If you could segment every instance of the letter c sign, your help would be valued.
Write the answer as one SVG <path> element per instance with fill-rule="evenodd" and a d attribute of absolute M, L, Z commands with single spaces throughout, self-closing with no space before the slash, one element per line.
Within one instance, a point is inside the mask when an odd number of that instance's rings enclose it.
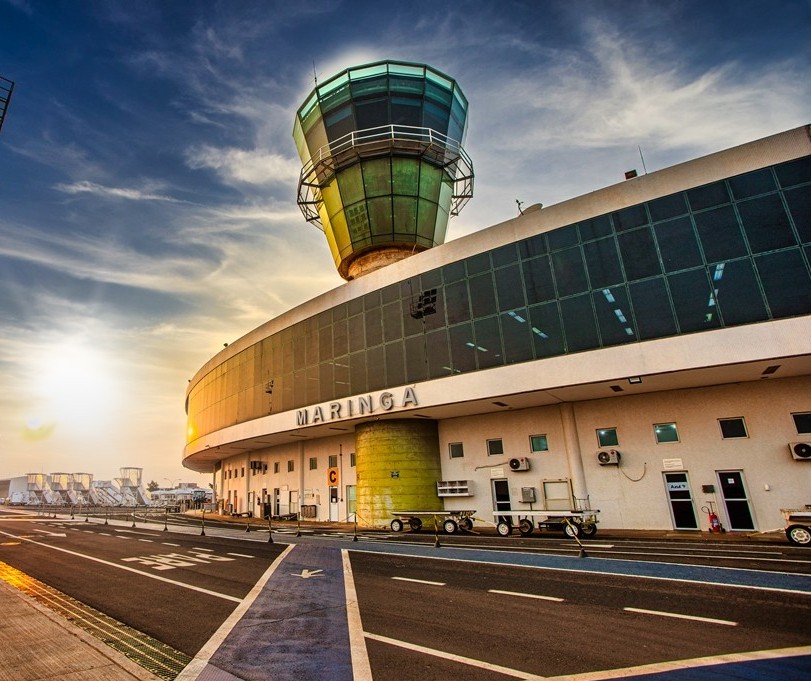
<path fill-rule="evenodd" d="M 328 486 L 337 486 L 339 481 L 339 468 L 329 468 L 328 471 L 327 476 Z"/>

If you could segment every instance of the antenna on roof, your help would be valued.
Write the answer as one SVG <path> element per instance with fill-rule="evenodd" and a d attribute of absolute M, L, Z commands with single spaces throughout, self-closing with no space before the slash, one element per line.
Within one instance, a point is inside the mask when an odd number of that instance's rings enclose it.
<path fill-rule="evenodd" d="M 515 201 L 518 207 L 519 212 L 522 216 L 523 214 L 523 209 L 522 211 L 523 202 L 517 199 Z"/>
<path fill-rule="evenodd" d="M 638 145 L 638 148 L 643 168 L 644 173 L 647 174 L 647 172 L 643 155 L 641 150 L 641 146 Z"/>
<path fill-rule="evenodd" d="M 316 88 L 318 84 L 317 79 L 316 67 L 314 59 L 313 62 L 313 77 L 315 86 Z"/>

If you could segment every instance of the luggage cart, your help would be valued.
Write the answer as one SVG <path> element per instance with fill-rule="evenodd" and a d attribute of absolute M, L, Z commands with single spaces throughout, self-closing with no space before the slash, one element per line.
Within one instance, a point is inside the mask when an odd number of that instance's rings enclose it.
<path fill-rule="evenodd" d="M 600 511 L 493 511 L 497 533 L 501 536 L 510 536 L 515 528 L 524 536 L 531 536 L 536 525 L 540 531 L 547 530 L 555 530 L 563 532 L 571 537 L 593 537 L 597 531 L 597 515 Z"/>
<path fill-rule="evenodd" d="M 804 509 L 781 509 L 786 522 L 785 532 L 789 542 L 797 546 L 811 546 L 811 505 L 806 505 Z"/>
<path fill-rule="evenodd" d="M 390 524 L 392 531 L 397 532 L 404 531 L 406 521 L 413 532 L 419 532 L 423 527 L 424 523 L 434 519 L 446 534 L 454 534 L 460 530 L 471 531 L 473 527 L 473 518 L 476 510 L 452 510 L 450 511 L 400 511 L 391 513 L 394 518 Z"/>

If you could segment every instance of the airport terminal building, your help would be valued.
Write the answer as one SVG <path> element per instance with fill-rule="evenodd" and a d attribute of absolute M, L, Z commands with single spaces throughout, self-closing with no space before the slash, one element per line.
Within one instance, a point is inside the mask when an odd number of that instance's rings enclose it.
<path fill-rule="evenodd" d="M 319 86 L 298 112 L 294 136 L 304 163 L 298 197 L 306 219 L 324 229 L 344 284 L 274 318 L 223 349 L 196 372 L 187 389 L 188 435 L 182 463 L 195 471 L 212 472 L 221 510 L 333 520 L 357 519 L 361 526 L 388 526 L 394 511 L 476 509 L 476 517 L 492 522 L 494 511 L 569 507 L 586 498 L 607 528 L 707 530 L 710 504 L 730 532 L 782 528 L 781 510 L 811 504 L 811 127 L 805 126 L 642 176 L 551 206 L 531 206 L 513 219 L 443 245 L 445 226 L 473 192 L 473 167 L 463 148 L 467 102 L 454 80 L 424 65 L 383 62 L 348 70 Z"/>

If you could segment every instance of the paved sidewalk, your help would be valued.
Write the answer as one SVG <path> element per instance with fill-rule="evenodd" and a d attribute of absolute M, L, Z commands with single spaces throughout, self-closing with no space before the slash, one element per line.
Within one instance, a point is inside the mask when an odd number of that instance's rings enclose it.
<path fill-rule="evenodd" d="M 154 681 L 158 678 L 59 615 L 51 611 L 4 582 L 0 581 L 0 675 L 0 681 L 43 681 L 51 679 L 70 681 Z"/>

